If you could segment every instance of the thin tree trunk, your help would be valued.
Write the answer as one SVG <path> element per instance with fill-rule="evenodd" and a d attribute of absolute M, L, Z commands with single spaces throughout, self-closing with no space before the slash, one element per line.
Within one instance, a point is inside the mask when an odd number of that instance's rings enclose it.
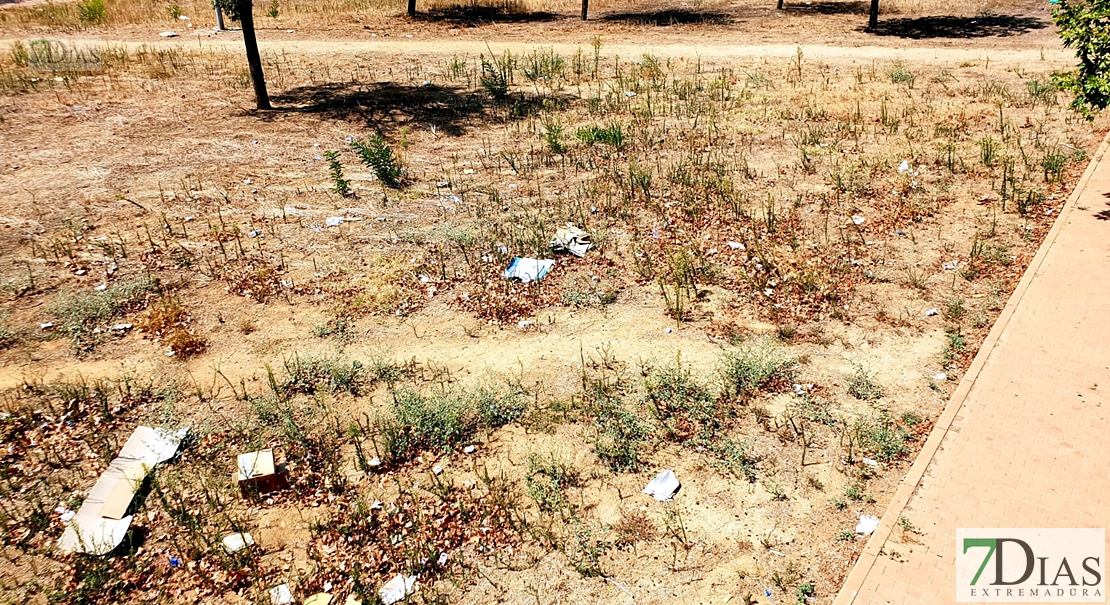
<path fill-rule="evenodd" d="M 879 11 L 879 0 L 871 0 L 868 25 L 867 30 L 872 32 L 877 27 L 877 23 Z"/>
<path fill-rule="evenodd" d="M 588 0 L 582 0 L 581 16 L 582 20 L 587 20 L 588 14 Z"/>
<path fill-rule="evenodd" d="M 267 110 L 272 109 L 267 91 L 255 33 L 252 9 L 252 3 L 248 0 L 243 0 L 240 5 L 240 22 L 242 26 L 243 36 L 250 74 L 256 98 L 256 105 L 258 110 Z"/>
<path fill-rule="evenodd" d="M 416 15 L 416 9 L 417 5 L 416 0 L 408 0 L 407 10 L 407 14 L 411 17 Z"/>

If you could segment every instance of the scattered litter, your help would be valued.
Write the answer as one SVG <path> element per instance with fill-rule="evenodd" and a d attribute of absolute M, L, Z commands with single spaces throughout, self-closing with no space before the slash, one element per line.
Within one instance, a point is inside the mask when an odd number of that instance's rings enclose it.
<path fill-rule="evenodd" d="M 171 567 L 176 568 L 180 567 L 182 564 L 181 558 L 174 556 L 169 556 L 169 563 Z"/>
<path fill-rule="evenodd" d="M 368 462 L 369 466 L 373 466 L 374 467 L 379 466 L 382 464 L 380 458 L 376 456 L 374 457 Z"/>
<path fill-rule="evenodd" d="M 670 327 L 668 327 L 664 329 L 665 333 L 672 333 L 673 329 Z"/>
<path fill-rule="evenodd" d="M 437 562 L 438 565 L 441 566 L 445 565 L 449 559 L 449 555 L 444 552 L 439 555 Z"/>
<path fill-rule="evenodd" d="M 796 395 L 800 397 L 805 395 L 806 391 L 803 385 L 798 383 L 794 383 L 793 386 Z"/>
<path fill-rule="evenodd" d="M 637 96 L 637 95 L 638 94 L 633 91 L 627 91 L 623 94 L 628 98 L 633 98 Z"/>
<path fill-rule="evenodd" d="M 527 258 L 515 257 L 503 274 L 506 279 L 518 279 L 525 283 L 541 279 L 547 274 L 554 264 L 554 260 L 546 260 L 531 258 Z"/>
<path fill-rule="evenodd" d="M 925 315 L 927 317 L 937 316 L 939 313 L 938 309 L 934 308 L 929 308 L 931 309 L 926 310 Z"/>
<path fill-rule="evenodd" d="M 341 226 L 344 221 L 344 217 L 327 217 L 325 223 L 327 227 L 334 227 Z"/>
<path fill-rule="evenodd" d="M 416 576 L 404 576 L 399 574 L 383 586 L 379 591 L 379 597 L 385 605 L 390 605 L 404 599 L 415 592 L 416 586 Z"/>
<path fill-rule="evenodd" d="M 518 323 L 518 327 L 522 330 L 527 330 L 536 326 L 535 322 L 531 320 L 523 320 Z"/>
<path fill-rule="evenodd" d="M 175 32 L 171 31 L 164 31 L 159 34 L 160 37 L 167 38 L 171 38 L 176 37 L 179 35 Z"/>
<path fill-rule="evenodd" d="M 432 470 L 435 475 L 439 475 L 443 473 L 444 468 L 443 470 L 442 466 L 438 465 L 434 466 Z"/>
<path fill-rule="evenodd" d="M 183 15 L 179 15 L 178 19 L 184 21 L 190 21 L 191 19 L 190 17 Z"/>
<path fill-rule="evenodd" d="M 776 601 L 774 600 L 772 596 L 772 592 L 769 588 L 765 590 L 765 595 L 774 605 L 778 605 Z M 777 13 L 775 14 L 781 17 L 781 13 Z"/>
<path fill-rule="evenodd" d="M 734 241 L 728 241 L 727 244 L 731 249 L 736 250 L 743 250 L 746 248 L 742 243 Z"/>
<path fill-rule="evenodd" d="M 54 325 L 52 322 L 47 322 L 45 323 L 41 323 L 40 325 L 40 329 L 45 330 L 53 329 Z"/>
<path fill-rule="evenodd" d="M 440 181 L 436 183 L 436 187 L 439 188 L 446 188 L 450 186 L 450 183 L 447 181 Z"/>
<path fill-rule="evenodd" d="M 258 237 L 262 235 L 262 231 L 256 229 L 247 233 L 248 237 L 250 238 L 254 238 Z"/>
<path fill-rule="evenodd" d="M 875 468 L 879 465 L 877 461 L 864 457 L 862 460 L 863 464 Z"/>
<path fill-rule="evenodd" d="M 949 262 L 943 263 L 942 267 L 946 270 L 955 270 L 959 265 L 958 260 L 953 260 Z"/>
<path fill-rule="evenodd" d="M 856 528 L 856 534 L 869 535 L 873 533 L 879 524 L 879 518 L 869 515 L 862 515 L 860 521 Z"/>
<path fill-rule="evenodd" d="M 75 517 L 76 512 L 63 506 L 60 506 L 55 509 L 55 512 L 59 514 L 62 521 L 67 522 Z"/>
<path fill-rule="evenodd" d="M 222 539 L 222 543 L 225 550 L 230 553 L 238 551 L 248 546 L 252 546 L 256 543 L 250 533 L 232 533 Z"/>
<path fill-rule="evenodd" d="M 189 431 L 187 427 L 174 432 L 139 425 L 126 441 L 118 457 L 114 459 L 89 492 L 78 511 L 69 517 L 65 530 L 58 543 L 60 551 L 104 555 L 115 549 L 123 539 L 129 529 L 132 516 L 124 516 L 146 475 L 157 465 L 174 457 L 181 442 Z"/>
<path fill-rule="evenodd" d="M 79 276 L 83 276 L 88 272 L 84 269 L 80 269 L 76 271 L 75 270 L 75 275 Z"/>
<path fill-rule="evenodd" d="M 272 605 L 292 605 L 295 601 L 290 589 L 287 584 L 281 584 L 281 585 L 274 587 L 269 590 L 269 593 Z"/>
<path fill-rule="evenodd" d="M 897 229 L 896 234 L 900 236 L 905 236 L 906 234 L 904 230 L 898 230 Z"/>
<path fill-rule="evenodd" d="M 897 169 L 900 174 L 904 174 L 910 172 L 910 166 L 908 160 L 903 160 Z"/>
<path fill-rule="evenodd" d="M 278 490 L 286 487 L 286 479 L 283 473 L 279 473 L 275 465 L 272 448 L 253 452 L 240 454 L 237 459 L 237 467 L 236 480 L 243 495 L 260 494 Z"/>
<path fill-rule="evenodd" d="M 644 489 L 643 493 L 651 496 L 658 501 L 663 502 L 671 500 L 680 488 L 681 484 L 672 470 L 668 469 L 655 476 L 647 485 Z"/>
<path fill-rule="evenodd" d="M 939 373 L 934 376 L 934 380 L 938 382 L 943 382 L 947 380 L 947 376 L 946 373 Z"/>
<path fill-rule="evenodd" d="M 83 510 L 78 512 L 68 524 L 59 543 L 59 549 L 65 552 L 79 552 L 96 555 L 104 555 L 110 553 L 124 538 L 130 526 L 132 515 L 117 520 L 100 517 L 98 511 L 90 514 L 83 514 Z"/>
<path fill-rule="evenodd" d="M 101 284 L 95 287 L 94 286 L 94 290 L 100 292 L 106 291 L 107 287 L 107 284 Z"/>
<path fill-rule="evenodd" d="M 469 446 L 464 447 L 463 451 L 467 454 L 473 454 L 476 450 L 476 446 L 472 445 L 467 445 Z"/>
<path fill-rule="evenodd" d="M 592 244 L 590 236 L 584 231 L 578 228 L 572 223 L 568 222 L 565 227 L 558 229 L 549 244 L 553 251 L 558 252 L 568 251 L 578 257 L 583 257 L 590 248 Z"/>
<path fill-rule="evenodd" d="M 333 598 L 330 594 L 324 593 L 319 593 L 309 597 L 303 601 L 304 605 L 330 605 Z"/>
<path fill-rule="evenodd" d="M 866 219 L 863 216 L 859 215 L 853 215 L 852 218 L 852 222 L 856 225 L 860 225 L 864 223 Z"/>

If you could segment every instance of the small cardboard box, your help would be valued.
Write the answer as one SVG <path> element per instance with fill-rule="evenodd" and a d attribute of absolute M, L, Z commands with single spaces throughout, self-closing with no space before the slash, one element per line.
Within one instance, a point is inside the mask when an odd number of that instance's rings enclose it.
<path fill-rule="evenodd" d="M 274 461 L 273 450 L 268 449 L 259 451 L 240 454 L 237 459 L 237 470 L 234 477 L 244 496 L 266 493 L 287 487 L 287 483 L 284 473 L 276 466 Z"/>

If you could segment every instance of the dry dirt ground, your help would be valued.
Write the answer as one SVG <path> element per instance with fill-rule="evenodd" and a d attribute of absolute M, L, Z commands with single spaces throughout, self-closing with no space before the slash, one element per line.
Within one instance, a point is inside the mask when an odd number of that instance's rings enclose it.
<path fill-rule="evenodd" d="M 861 515 L 878 515 L 1106 129 L 1071 112 L 1050 75 L 1071 65 L 1041 3 L 984 4 L 955 15 L 927 3 L 890 3 L 878 33 L 865 33 L 863 3 L 697 3 L 660 7 L 598 2 L 584 25 L 571 7 L 530 4 L 490 8 L 429 5 L 417 20 L 398 16 L 398 7 L 332 3 L 257 6 L 265 66 L 276 110 L 256 112 L 237 32 L 214 33 L 203 3 L 167 6 L 109 1 L 103 23 L 85 23 L 73 4 L 12 4 L 0 9 L 0 137 L 0 368 L 4 603 L 268 602 L 268 587 L 288 582 L 299 600 L 319 591 L 375 598 L 379 586 L 399 572 L 418 576 L 415 602 L 504 603 L 759 603 L 830 602 L 865 538 L 854 532 Z M 133 532 L 110 557 L 55 553 L 65 509 L 75 509 L 137 422 L 192 429 L 180 456 L 158 470 L 133 500 Z M 235 453 L 271 446 L 288 468 L 290 487 L 245 499 L 230 480 Z M 393 188 L 350 147 L 379 133 L 405 171 Z M 507 283 L 500 273 L 514 255 L 556 259 L 551 274 L 534 284 Z M 590 232 L 594 246 L 582 259 L 551 252 L 547 240 L 568 220 Z M 640 491 L 662 469 L 673 469 L 683 486 L 672 502 L 657 503 Z M 251 531 L 259 547 L 229 556 L 217 541 L 231 531 Z"/>

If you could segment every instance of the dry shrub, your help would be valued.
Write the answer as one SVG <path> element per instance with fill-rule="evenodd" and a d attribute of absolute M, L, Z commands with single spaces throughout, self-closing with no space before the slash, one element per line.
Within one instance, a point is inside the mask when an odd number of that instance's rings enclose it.
<path fill-rule="evenodd" d="M 247 296 L 261 303 L 266 302 L 280 290 L 281 286 L 280 274 L 278 268 L 266 260 L 257 258 L 229 261 L 224 267 L 224 278 L 228 284 L 228 292 L 242 296 Z"/>
<path fill-rule="evenodd" d="M 195 333 L 189 326 L 191 319 L 189 314 L 176 299 L 164 298 L 152 307 L 140 324 L 140 329 L 156 341 L 160 341 L 166 344 L 177 357 L 187 358 L 204 352 L 208 346 L 205 338 Z"/>
<path fill-rule="evenodd" d="M 655 525 L 645 512 L 641 511 L 622 512 L 622 518 L 612 527 L 617 534 L 616 546 L 623 548 L 637 543 L 651 540 L 656 536 L 657 532 Z"/>
<path fill-rule="evenodd" d="M 172 332 L 163 340 L 170 348 L 175 355 L 182 358 L 187 358 L 201 353 L 205 351 L 207 347 L 207 342 L 204 337 L 196 334 L 191 330 L 179 329 Z"/>

